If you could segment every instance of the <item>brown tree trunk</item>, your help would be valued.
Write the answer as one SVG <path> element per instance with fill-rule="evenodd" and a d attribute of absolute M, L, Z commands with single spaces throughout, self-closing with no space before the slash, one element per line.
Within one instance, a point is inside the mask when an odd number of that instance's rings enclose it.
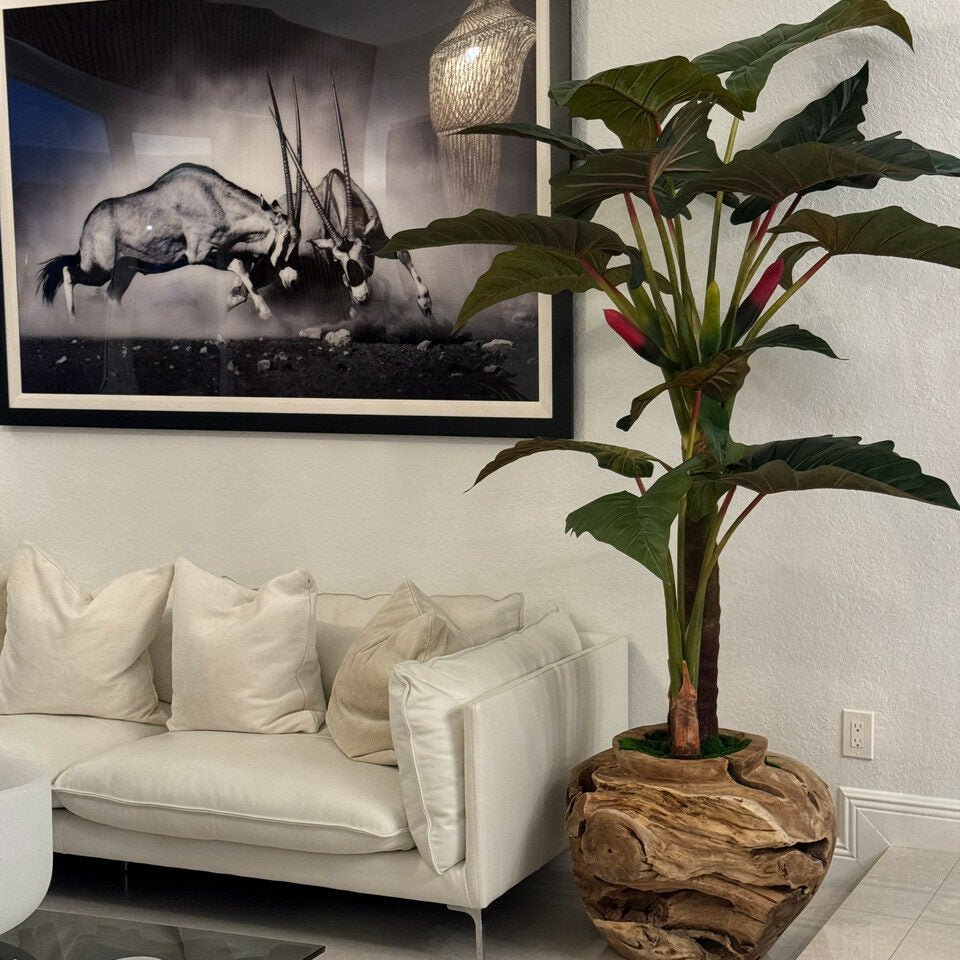
<path fill-rule="evenodd" d="M 701 744 L 697 708 L 697 694 L 692 684 L 686 661 L 683 661 L 683 682 L 681 688 L 670 700 L 668 719 L 668 729 L 671 745 L 671 757 L 676 758 L 699 758 L 701 754 Z"/>
<path fill-rule="evenodd" d="M 697 707 L 701 738 L 717 735 L 719 729 L 717 708 L 718 694 L 718 663 L 720 640 L 720 619 L 721 615 L 719 565 L 714 570 L 708 583 L 703 620 L 699 672 L 697 691 Z M 708 545 L 708 536 L 715 518 L 714 514 L 697 521 L 687 521 L 685 525 L 685 598 L 686 612 L 689 617 L 695 597 L 704 555 Z"/>

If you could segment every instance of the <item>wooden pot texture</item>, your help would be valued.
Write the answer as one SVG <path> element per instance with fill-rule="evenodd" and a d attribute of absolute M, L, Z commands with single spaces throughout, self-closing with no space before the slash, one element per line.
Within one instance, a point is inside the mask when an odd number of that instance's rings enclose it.
<path fill-rule="evenodd" d="M 614 738 L 614 748 L 589 759 L 573 771 L 569 789 L 566 822 L 579 890 L 595 926 L 616 952 L 630 960 L 759 960 L 808 904 L 827 872 L 836 843 L 836 817 L 827 785 L 805 765 L 786 757 L 767 753 L 767 740 L 754 734 L 723 730 L 751 744 L 726 758 L 699 760 L 662 759 L 618 748 L 621 737 L 642 738 L 658 726 L 632 729 Z"/>

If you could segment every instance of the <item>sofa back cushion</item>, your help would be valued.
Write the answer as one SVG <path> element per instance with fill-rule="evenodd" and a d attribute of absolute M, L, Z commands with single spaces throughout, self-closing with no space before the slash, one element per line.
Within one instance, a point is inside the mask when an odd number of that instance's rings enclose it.
<path fill-rule="evenodd" d="M 483 645 L 424 662 L 399 663 L 390 682 L 390 722 L 400 775 L 401 788 L 410 830 L 423 858 L 440 875 L 465 857 L 466 845 L 463 707 L 467 702 L 581 651 L 582 645 L 575 627 L 566 615 L 554 611 L 532 626 Z M 550 738 L 549 717 L 543 718 L 546 726 L 542 731 L 517 730 L 517 736 Z"/>
<path fill-rule="evenodd" d="M 168 596 L 173 576 L 173 565 L 124 574 L 93 593 L 82 590 L 48 557 L 33 545 L 21 544 L 13 559 L 7 586 L 7 633 L 0 657 L 0 713 L 74 715 L 163 725 L 167 713 L 159 706 L 148 647 L 154 637 Z"/>
<path fill-rule="evenodd" d="M 221 731 L 263 734 L 318 733 L 325 709 L 315 643 L 316 592 L 311 575 L 302 569 L 272 579 L 255 590 L 206 572 L 181 557 L 176 563 L 172 597 L 174 615 L 172 715 L 167 725 L 171 731 Z"/>
<path fill-rule="evenodd" d="M 389 598 L 389 594 L 381 594 L 367 597 L 345 593 L 320 593 L 317 599 L 317 644 L 323 688 L 328 703 L 331 696 L 333 681 L 347 650 L 357 637 L 361 629 Z M 523 627 L 524 597 L 519 592 L 498 599 L 479 595 L 438 595 L 430 599 L 476 643 L 482 643 L 515 631 Z M 150 651 L 153 664 L 157 692 L 161 700 L 170 703 L 172 696 L 171 652 L 172 648 L 172 606 L 168 604 Z"/>

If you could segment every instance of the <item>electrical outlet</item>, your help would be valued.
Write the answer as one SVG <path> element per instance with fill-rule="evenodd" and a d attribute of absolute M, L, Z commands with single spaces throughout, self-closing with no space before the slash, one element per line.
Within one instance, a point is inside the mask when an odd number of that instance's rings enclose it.
<path fill-rule="evenodd" d="M 857 711 L 844 709 L 842 713 L 842 728 L 843 756 L 853 758 L 874 760 L 874 711 Z"/>

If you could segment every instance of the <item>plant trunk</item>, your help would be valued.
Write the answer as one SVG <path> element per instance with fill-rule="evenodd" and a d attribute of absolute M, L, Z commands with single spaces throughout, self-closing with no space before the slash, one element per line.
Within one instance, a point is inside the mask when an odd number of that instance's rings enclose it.
<path fill-rule="evenodd" d="M 687 759 L 699 758 L 701 754 L 701 744 L 697 710 L 697 694 L 692 684 L 686 661 L 683 661 L 683 683 L 677 694 L 671 697 L 668 716 L 668 734 L 671 741 L 671 757 Z"/>
<path fill-rule="evenodd" d="M 720 581 L 718 564 L 709 579 L 704 609 L 697 692 L 697 709 L 701 738 L 717 735 L 719 730 L 717 706 L 718 702 L 718 665 L 720 638 Z M 705 553 L 707 549 L 710 530 L 716 517 L 716 512 L 700 520 L 685 522 L 685 603 L 687 618 L 691 613 Z"/>

